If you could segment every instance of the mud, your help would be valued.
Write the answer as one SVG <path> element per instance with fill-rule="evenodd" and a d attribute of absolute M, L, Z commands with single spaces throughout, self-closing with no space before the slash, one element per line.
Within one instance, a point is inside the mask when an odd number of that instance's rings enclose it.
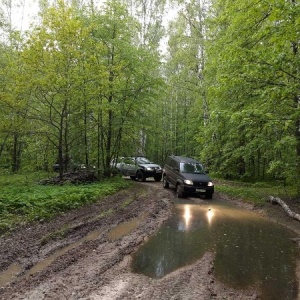
<path fill-rule="evenodd" d="M 97 203 L 83 208 L 66 213 L 47 223 L 34 224 L 20 228 L 8 236 L 2 237 L 0 241 L 0 272 L 0 299 L 6 300 L 13 299 L 110 299 L 174 299 L 259 299 L 258 293 L 255 286 L 248 290 L 234 290 L 217 281 L 214 275 L 214 253 L 207 253 L 199 260 L 193 264 L 175 271 L 160 279 L 154 279 L 131 271 L 131 256 L 170 216 L 175 197 L 173 191 L 163 189 L 161 183 L 148 181 L 144 183 L 135 183 L 134 187 L 101 200 Z M 217 194 L 213 197 L 223 198 L 247 209 L 253 210 L 286 226 L 300 234 L 300 222 L 291 220 L 282 213 L 280 207 L 267 204 L 264 210 L 254 208 L 237 200 L 227 198 L 223 195 Z"/>

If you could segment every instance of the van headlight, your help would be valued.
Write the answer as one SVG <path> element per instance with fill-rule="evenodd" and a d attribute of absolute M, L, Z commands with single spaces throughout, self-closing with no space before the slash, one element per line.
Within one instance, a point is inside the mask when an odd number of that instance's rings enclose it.
<path fill-rule="evenodd" d="M 193 185 L 193 181 L 189 180 L 184 180 L 184 183 L 188 185 Z"/>
<path fill-rule="evenodd" d="M 213 183 L 212 182 L 208 182 L 208 186 L 213 186 Z"/>

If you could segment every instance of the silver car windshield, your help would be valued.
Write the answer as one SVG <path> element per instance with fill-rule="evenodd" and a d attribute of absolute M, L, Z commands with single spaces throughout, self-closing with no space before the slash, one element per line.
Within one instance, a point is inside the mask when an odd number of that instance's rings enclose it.
<path fill-rule="evenodd" d="M 180 163 L 180 171 L 184 173 L 200 174 L 204 174 L 205 173 L 204 169 L 202 165 L 198 163 Z"/>
<path fill-rule="evenodd" d="M 142 164 L 149 164 L 152 162 L 146 158 L 142 157 L 137 157 L 136 159 L 137 163 Z"/>

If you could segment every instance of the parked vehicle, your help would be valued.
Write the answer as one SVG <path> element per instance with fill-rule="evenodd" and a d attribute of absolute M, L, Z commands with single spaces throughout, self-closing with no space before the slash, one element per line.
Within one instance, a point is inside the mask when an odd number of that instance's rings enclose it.
<path fill-rule="evenodd" d="M 164 166 L 163 175 L 163 187 L 168 189 L 171 184 L 175 188 L 176 194 L 179 199 L 188 195 L 192 195 L 203 194 L 207 199 L 211 199 L 213 195 L 214 191 L 214 185 L 212 181 L 205 171 L 203 165 L 198 161 L 191 158 L 179 156 L 172 156 L 168 157 Z"/>
<path fill-rule="evenodd" d="M 112 169 L 116 169 L 119 170 L 120 168 L 120 164 L 121 164 L 123 159 L 125 158 L 123 157 L 117 157 L 119 158 L 115 158 L 111 160 L 110 166 Z"/>
<path fill-rule="evenodd" d="M 92 165 L 88 165 L 80 163 L 72 163 L 69 168 L 69 171 L 74 171 L 72 172 L 79 171 L 93 171 L 97 168 L 96 167 Z M 56 162 L 53 166 L 53 171 L 58 172 L 59 172 L 59 164 L 57 163 Z"/>
<path fill-rule="evenodd" d="M 162 178 L 162 169 L 160 165 L 152 163 L 151 161 L 144 157 L 143 157 L 137 156 L 139 157 L 126 157 L 122 158 L 120 163 L 116 165 L 121 174 L 125 176 L 131 176 L 129 177 L 133 180 L 144 181 L 149 177 L 153 177 L 155 181 L 160 181 Z"/>

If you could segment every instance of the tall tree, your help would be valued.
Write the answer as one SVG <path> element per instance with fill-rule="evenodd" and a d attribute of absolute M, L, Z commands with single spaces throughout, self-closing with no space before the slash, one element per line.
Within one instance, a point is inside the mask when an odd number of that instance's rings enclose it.
<path fill-rule="evenodd" d="M 0 134 L 1 143 L 0 150 L 0 157 L 2 153 L 11 159 L 5 159 L 5 165 L 9 166 L 13 172 L 18 171 L 21 166 L 21 156 L 25 143 L 25 137 L 28 131 L 26 117 L 26 111 L 21 114 L 21 109 L 23 106 L 23 92 L 17 88 L 16 84 L 18 77 L 22 75 L 23 71 L 22 63 L 20 57 L 22 41 L 21 33 L 14 29 L 13 11 L 19 5 L 22 10 L 25 4 L 21 1 L 16 2 L 8 1 L 2 1 L 0 8 L 0 24 L 3 40 L 1 46 L 1 69 L 0 73 L 1 81 L 1 92 L 0 96 L 1 106 L 1 111 L 0 111 L 2 123 Z"/>
<path fill-rule="evenodd" d="M 70 164 L 71 159 L 92 163 L 96 162 L 105 175 L 110 175 L 110 162 L 112 158 L 120 153 L 121 145 L 124 153 L 128 147 L 128 138 L 132 137 L 131 143 L 133 148 L 137 148 L 140 126 L 139 117 L 158 89 L 160 83 L 157 71 L 157 58 L 152 51 L 141 46 L 137 39 L 138 33 L 138 24 L 128 13 L 126 7 L 117 1 L 107 2 L 99 11 L 94 8 L 85 7 L 81 8 L 77 5 L 69 5 L 60 0 L 55 6 L 46 7 L 42 14 L 42 23 L 29 34 L 26 45 L 21 53 L 25 68 L 23 75 L 19 79 L 19 85 L 28 95 L 26 105 L 29 109 L 29 118 L 36 121 L 36 133 L 46 136 L 57 152 L 57 157 L 60 167 L 60 177 Z"/>
<path fill-rule="evenodd" d="M 29 87 L 30 97 L 27 102 L 30 108 L 30 117 L 39 122 L 40 126 L 39 131 L 47 136 L 50 142 L 54 145 L 58 152 L 57 158 L 60 166 L 60 177 L 68 166 L 70 159 L 70 147 L 74 141 L 71 138 L 70 131 L 73 125 L 72 115 L 77 111 L 81 104 L 83 85 L 82 74 L 79 69 L 78 61 L 80 61 L 82 48 L 87 37 L 88 33 L 82 25 L 81 20 L 77 17 L 76 12 L 73 8 L 66 5 L 63 1 L 59 1 L 57 7 L 52 7 L 48 9 L 47 14 L 43 14 L 43 23 L 30 34 L 27 44 L 23 52 L 23 59 L 26 64 L 26 75 L 20 80 L 30 82 Z"/>
<path fill-rule="evenodd" d="M 170 94 L 166 97 L 165 104 L 165 109 L 167 116 L 164 126 L 167 135 L 165 140 L 169 140 L 169 148 L 165 152 L 199 157 L 196 138 L 199 131 L 204 131 L 198 128 L 205 125 L 205 121 L 207 117 L 207 107 L 205 90 L 203 85 L 204 55 L 204 28 L 203 24 L 204 8 L 201 1 L 191 1 L 187 3 L 182 3 L 182 1 L 175 1 L 181 5 L 177 17 L 171 24 L 169 30 L 169 40 L 168 44 L 169 56 L 166 63 L 167 69 L 167 80 L 170 87 Z"/>
<path fill-rule="evenodd" d="M 299 8 L 294 1 L 243 2 L 213 1 L 210 22 L 210 32 L 208 46 L 207 84 L 209 88 L 209 97 L 213 105 L 210 126 L 206 131 L 207 137 L 215 141 L 208 146 L 206 154 L 210 152 L 211 158 L 222 173 L 227 172 L 233 175 L 262 177 L 267 174 L 286 178 L 299 177 L 299 155 L 298 118 L 299 110 L 297 97 L 299 88 L 298 83 L 299 56 L 298 52 L 299 34 L 296 29 L 299 18 Z"/>
<path fill-rule="evenodd" d="M 110 162 L 113 157 L 119 154 L 121 145 L 123 155 L 137 151 L 139 142 L 139 133 L 141 126 L 141 116 L 153 94 L 157 89 L 159 82 L 155 71 L 156 65 L 156 57 L 151 52 L 140 45 L 137 40 L 137 34 L 138 24 L 133 18 L 129 16 L 127 9 L 120 3 L 116 1 L 108 2 L 104 14 L 98 18 L 99 29 L 95 32 L 95 36 L 104 41 L 105 49 L 105 53 L 102 62 L 106 69 L 106 78 L 104 78 L 106 89 L 101 91 L 98 98 L 101 107 L 98 116 L 100 147 L 103 160 L 104 169 L 108 172 L 110 167 Z M 132 144 L 131 149 L 122 142 L 124 140 L 128 141 Z"/>

